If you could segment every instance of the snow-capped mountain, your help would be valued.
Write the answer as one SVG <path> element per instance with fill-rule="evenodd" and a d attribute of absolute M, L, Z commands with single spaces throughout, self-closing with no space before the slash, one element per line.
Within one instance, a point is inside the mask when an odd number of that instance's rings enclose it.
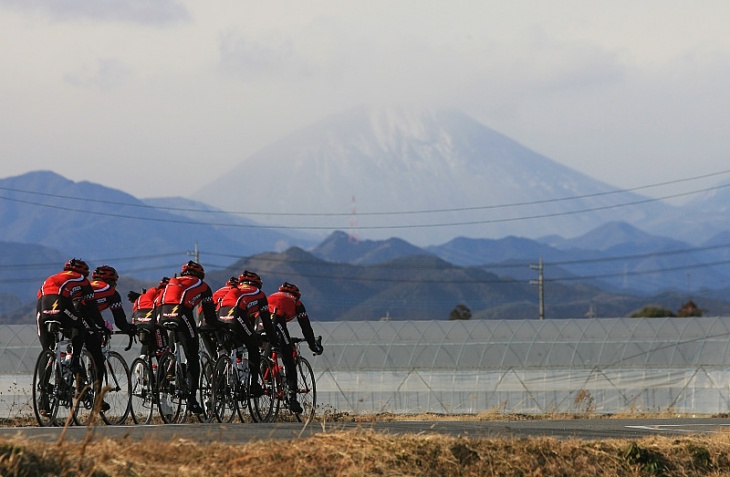
<path fill-rule="evenodd" d="M 357 237 L 376 239 L 398 237 L 421 246 L 443 243 L 456 237 L 489 238 L 513 235 L 534 238 L 552 234 L 568 237 L 582 234 L 606 222 L 618 220 L 636 224 L 668 212 L 672 207 L 663 203 L 642 201 L 642 196 L 620 190 L 557 163 L 459 112 L 447 110 L 415 112 L 404 108 L 369 108 L 363 107 L 323 121 L 283 139 L 244 159 L 233 170 L 194 193 L 193 198 L 224 208 L 230 208 L 230 203 L 243 204 L 250 217 L 264 224 L 304 228 L 325 236 L 333 230 L 348 230 Z"/>

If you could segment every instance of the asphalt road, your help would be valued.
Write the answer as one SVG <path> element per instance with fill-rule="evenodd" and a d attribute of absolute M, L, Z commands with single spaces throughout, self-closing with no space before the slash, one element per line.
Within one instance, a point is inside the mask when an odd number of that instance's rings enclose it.
<path fill-rule="evenodd" d="M 200 424 L 196 423 L 172 425 L 100 426 L 93 428 L 96 437 L 167 440 L 182 439 L 203 443 L 220 442 L 231 444 L 270 439 L 280 440 L 307 437 L 317 433 L 347 430 L 370 430 L 395 435 L 407 433 L 423 434 L 438 433 L 447 435 L 477 438 L 522 438 L 544 436 L 561 438 L 598 439 L 634 439 L 653 435 L 686 436 L 717 433 L 727 433 L 730 429 L 730 420 L 718 418 L 699 418 L 695 419 L 614 419 L 483 421 L 413 421 L 356 423 L 350 422 L 314 423 L 305 427 L 301 424 L 289 423 L 255 424 Z M 20 437 L 56 441 L 62 432 L 62 428 L 15 427 L 11 428 L 0 428 L 0 438 Z M 69 427 L 65 439 L 80 440 L 89 432 L 85 427 Z"/>

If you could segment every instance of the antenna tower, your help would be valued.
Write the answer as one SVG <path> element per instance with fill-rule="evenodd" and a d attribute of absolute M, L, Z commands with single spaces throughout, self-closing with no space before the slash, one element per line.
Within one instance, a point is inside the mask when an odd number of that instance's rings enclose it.
<path fill-rule="evenodd" d="M 356 198 L 353 194 L 351 204 L 351 208 L 350 227 L 348 235 L 349 241 L 355 243 L 359 243 L 359 235 L 358 230 L 357 217 Z"/>

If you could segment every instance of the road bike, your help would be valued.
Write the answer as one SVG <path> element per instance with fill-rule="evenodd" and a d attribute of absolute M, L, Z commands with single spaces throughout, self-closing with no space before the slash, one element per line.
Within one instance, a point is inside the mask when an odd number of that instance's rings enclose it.
<path fill-rule="evenodd" d="M 212 382 L 212 400 L 213 414 L 218 422 L 232 422 L 237 414 L 241 422 L 246 422 L 248 415 L 255 422 L 260 420 L 261 410 L 257 406 L 263 406 L 264 398 L 259 402 L 254 399 L 250 392 L 251 377 L 246 348 L 235 347 L 234 332 L 226 329 L 220 333 L 222 342 L 220 343 L 218 357 L 215 364 Z M 270 413 L 270 409 L 265 412 Z"/>
<path fill-rule="evenodd" d="M 53 340 L 53 350 L 43 349 L 39 355 L 34 368 L 32 393 L 34 414 L 39 425 L 43 427 L 61 425 L 72 422 L 77 425 L 84 425 L 88 424 L 95 409 L 99 407 L 97 391 L 94 382 L 97 372 L 94 362 L 87 350 L 83 348 L 78 358 L 79 366 L 75 373 L 71 369 L 72 349 L 70 336 L 74 330 L 70 328 L 62 328 L 61 323 L 55 320 L 49 320 L 44 323 Z M 124 383 L 129 383 L 128 370 L 125 378 L 126 363 L 117 361 L 115 352 L 108 350 L 104 351 L 107 374 L 101 388 L 112 392 L 110 400 L 119 404 L 102 413 L 102 419 L 107 423 L 115 423 L 120 417 L 127 418 L 123 411 L 128 409 L 129 403 L 128 393 L 124 403 Z M 87 329 L 80 331 L 94 332 L 99 330 Z M 119 409 L 122 413 L 116 413 L 112 409 Z"/>
<path fill-rule="evenodd" d="M 187 400 L 190 394 L 190 388 L 187 375 L 187 362 L 182 344 L 178 342 L 177 334 L 178 322 L 168 322 L 161 325 L 169 332 L 169 349 L 160 357 L 157 376 L 157 405 L 159 413 L 164 423 L 180 423 L 186 420 L 188 412 Z"/>
<path fill-rule="evenodd" d="M 283 416 L 282 412 L 288 412 L 299 422 L 309 423 L 313 418 L 316 412 L 317 400 L 316 382 L 313 370 L 307 359 L 300 355 L 300 344 L 307 341 L 301 338 L 292 337 L 293 353 L 297 378 L 297 386 L 296 390 L 290 390 L 280 354 L 281 350 L 276 347 L 271 347 L 271 353 L 262 355 L 262 363 L 266 363 L 262 368 L 262 385 L 264 389 L 264 399 L 270 398 L 272 402 L 271 411 L 268 415 L 263 414 L 259 415 L 263 422 L 272 422 Z M 289 410 L 288 400 L 293 391 L 303 409 L 303 413 L 295 413 Z M 321 335 L 317 339 L 317 343 L 321 344 Z M 254 406 L 258 399 L 254 398 Z"/>

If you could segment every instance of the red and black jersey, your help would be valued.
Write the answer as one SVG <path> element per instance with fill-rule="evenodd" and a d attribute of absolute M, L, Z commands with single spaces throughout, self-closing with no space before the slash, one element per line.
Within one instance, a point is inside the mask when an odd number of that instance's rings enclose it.
<path fill-rule="evenodd" d="M 259 317 L 267 333 L 273 336 L 275 332 L 269 312 L 268 301 L 265 293 L 254 285 L 246 284 L 240 284 L 239 286 L 233 287 L 221 298 L 218 313 L 219 319 L 224 323 L 229 322 L 240 316 L 250 321 L 252 328 L 255 328 L 255 319 Z"/>
<path fill-rule="evenodd" d="M 77 310 L 82 316 L 89 326 L 104 327 L 104 321 L 100 313 L 94 297 L 94 291 L 88 279 L 83 275 L 77 272 L 71 271 L 62 271 L 47 278 L 41 286 L 37 294 L 39 303 L 48 301 L 48 298 L 55 296 L 59 298 L 54 304 L 54 307 L 59 305 L 59 300 L 64 307 L 72 308 L 74 306 L 73 302 L 77 302 Z"/>
<path fill-rule="evenodd" d="M 100 312 L 108 309 L 111 311 L 116 327 L 123 331 L 127 331 L 129 327 L 126 318 L 121 297 L 115 287 L 101 280 L 94 280 L 90 282 L 94 293 L 94 299 Z"/>
<path fill-rule="evenodd" d="M 213 301 L 211 288 L 202 280 L 191 275 L 183 275 L 183 276 L 171 278 L 165 288 L 159 300 L 159 305 L 181 305 L 187 309 L 190 314 L 199 303 L 202 307 L 205 320 L 208 324 L 216 322 L 215 306 Z"/>
<path fill-rule="evenodd" d="M 253 319 L 261 312 L 268 312 L 268 304 L 266 295 L 259 289 L 254 286 L 247 284 L 243 284 L 238 287 L 231 287 L 228 291 L 220 300 L 218 308 L 220 319 L 232 319 L 236 312 L 241 316 Z"/>
<path fill-rule="evenodd" d="M 142 294 L 134 301 L 132 306 L 133 312 L 153 310 L 157 306 L 159 299 L 164 291 L 164 287 L 162 288 L 152 288 L 148 289 Z"/>
<path fill-rule="evenodd" d="M 39 300 L 43 296 L 58 295 L 64 298 L 72 299 L 92 299 L 94 294 L 93 290 L 89 281 L 84 275 L 73 271 L 63 271 L 49 277 L 44 281 L 39 290 L 37 296 Z"/>
<path fill-rule="evenodd" d="M 269 306 L 270 313 L 285 319 L 288 323 L 295 318 L 300 319 L 309 319 L 305 308 L 303 304 L 295 295 L 289 293 L 279 291 L 268 296 Z"/>
<path fill-rule="evenodd" d="M 290 293 L 279 291 L 268 296 L 269 310 L 271 314 L 272 320 L 278 322 L 282 321 L 289 322 L 296 318 L 302 330 L 304 337 L 311 346 L 314 346 L 315 340 L 314 333 L 305 307 L 298 297 Z"/>
<path fill-rule="evenodd" d="M 212 300 L 215 306 L 217 311 L 219 310 L 221 305 L 221 301 L 226 294 L 233 289 L 237 288 L 236 285 L 231 285 L 227 284 L 215 291 L 212 296 Z M 202 306 L 199 306 L 198 311 L 200 313 L 202 313 Z"/>

